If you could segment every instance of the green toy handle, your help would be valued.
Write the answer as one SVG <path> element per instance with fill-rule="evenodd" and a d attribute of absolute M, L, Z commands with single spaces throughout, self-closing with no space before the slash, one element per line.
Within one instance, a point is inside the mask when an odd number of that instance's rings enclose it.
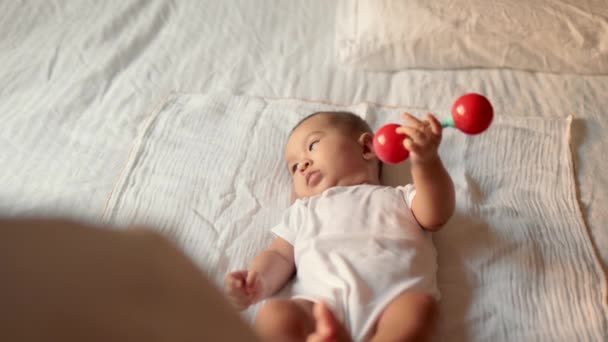
<path fill-rule="evenodd" d="M 443 128 L 450 127 L 455 128 L 456 126 L 454 120 L 452 116 L 449 116 L 451 117 L 444 119 L 446 120 L 441 121 L 441 125 Z"/>

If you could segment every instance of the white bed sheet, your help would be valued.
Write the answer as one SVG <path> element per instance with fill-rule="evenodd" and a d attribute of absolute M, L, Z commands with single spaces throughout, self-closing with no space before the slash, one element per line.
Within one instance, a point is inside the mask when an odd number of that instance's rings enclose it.
<path fill-rule="evenodd" d="M 340 67 L 334 59 L 335 5 L 319 0 L 302 2 L 270 1 L 175 1 L 168 0 L 0 2 L 0 181 L 0 215 L 66 215 L 98 221 L 114 184 L 126 162 L 140 126 L 164 97 L 174 91 L 194 93 L 217 90 L 271 97 L 297 97 L 345 104 L 367 101 L 437 110 L 449 108 L 456 97 L 465 92 L 475 91 L 487 94 L 494 104 L 496 115 L 560 117 L 575 113 L 574 136 L 581 198 L 588 225 L 604 264 L 608 264 L 608 175 L 607 140 L 608 77 L 547 74 L 508 70 L 412 71 L 393 73 L 371 73 Z"/>

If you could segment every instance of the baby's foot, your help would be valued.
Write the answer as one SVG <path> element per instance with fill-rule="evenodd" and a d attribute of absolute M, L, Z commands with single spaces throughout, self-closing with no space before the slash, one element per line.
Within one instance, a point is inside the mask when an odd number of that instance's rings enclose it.
<path fill-rule="evenodd" d="M 336 319 L 334 315 L 324 302 L 314 304 L 313 313 L 316 325 L 315 332 L 308 336 L 306 342 L 346 342 L 351 341 L 348 334 L 340 322 Z"/>

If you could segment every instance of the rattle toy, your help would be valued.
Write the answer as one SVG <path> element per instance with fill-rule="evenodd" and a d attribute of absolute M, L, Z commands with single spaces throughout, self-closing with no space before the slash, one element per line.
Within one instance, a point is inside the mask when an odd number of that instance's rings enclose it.
<path fill-rule="evenodd" d="M 442 127 L 454 127 L 467 134 L 472 135 L 481 133 L 489 127 L 493 118 L 493 109 L 491 104 L 487 98 L 482 95 L 475 93 L 469 93 L 458 98 L 452 106 L 452 116 L 441 122 Z M 406 160 L 409 156 L 409 152 L 403 145 L 403 140 L 408 136 L 402 133 L 397 133 L 396 129 L 402 125 L 398 124 L 388 124 L 381 127 L 376 133 L 373 140 L 373 147 L 379 159 L 386 163 L 392 164 L 396 164 Z"/>

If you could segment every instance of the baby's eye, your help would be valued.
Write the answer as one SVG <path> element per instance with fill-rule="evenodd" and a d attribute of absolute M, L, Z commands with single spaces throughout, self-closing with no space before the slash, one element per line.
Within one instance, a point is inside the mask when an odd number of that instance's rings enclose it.
<path fill-rule="evenodd" d="M 296 162 L 291 168 L 292 173 L 295 173 L 296 172 L 298 168 L 298 164 Z"/>
<path fill-rule="evenodd" d="M 309 151 L 312 151 L 316 145 L 319 141 L 320 140 L 315 140 L 317 141 L 313 141 L 309 146 Z"/>

